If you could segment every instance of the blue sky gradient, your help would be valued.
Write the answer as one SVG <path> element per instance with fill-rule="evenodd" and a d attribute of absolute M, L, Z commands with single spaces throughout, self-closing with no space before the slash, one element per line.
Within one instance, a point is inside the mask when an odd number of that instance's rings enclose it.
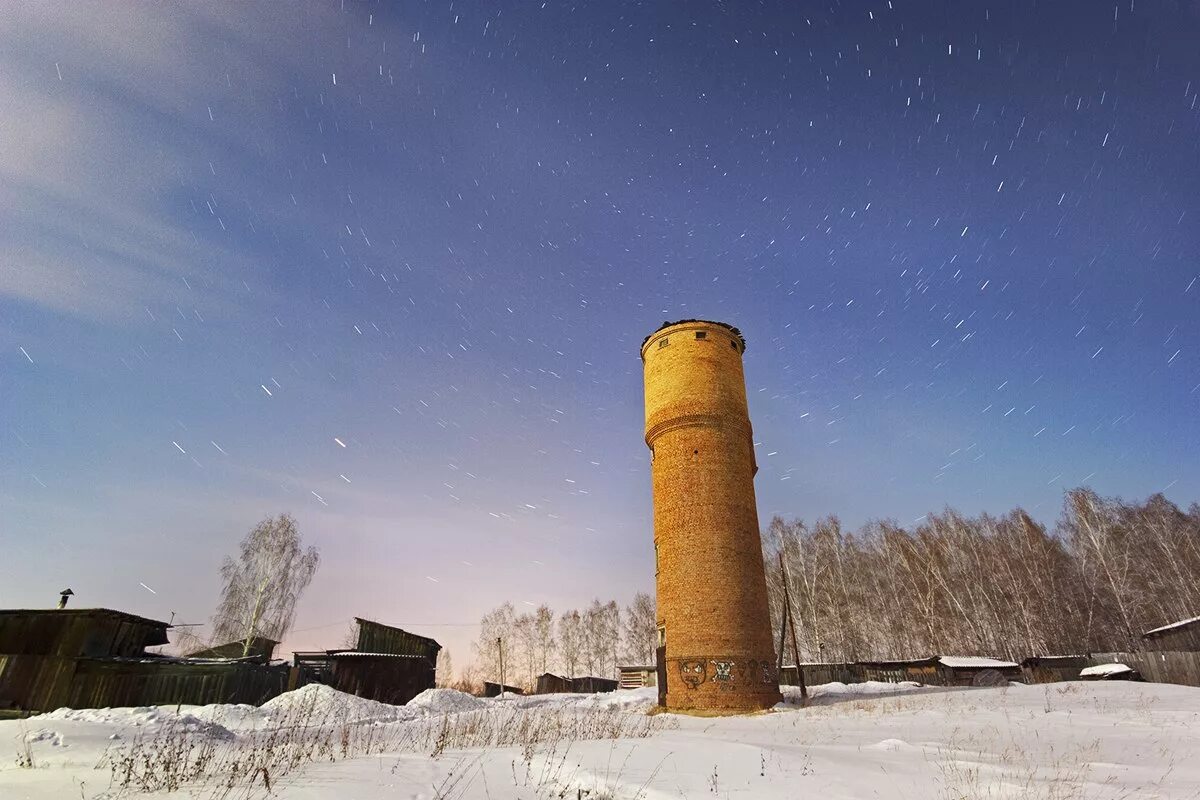
<path fill-rule="evenodd" d="M 747 336 L 746 371 L 757 444 L 759 517 L 838 515 L 852 527 L 876 517 L 909 523 L 948 504 L 970 513 L 1023 507 L 1052 524 L 1066 487 L 1137 497 L 1160 491 L 1182 505 L 1200 499 L 1200 100 L 1200 5 L 1194 2 L 948 4 L 887 1 L 796 10 L 796 4 L 477 3 L 142 6 L 89 3 L 16 6 L 0 29 L 0 285 L 0 606 L 47 605 L 69 584 L 81 603 L 202 622 L 216 605 L 219 561 L 261 516 L 290 510 L 326 559 L 303 603 L 292 646 L 333 646 L 353 614 L 414 626 L 467 660 L 468 623 L 502 600 L 567 607 L 653 588 L 650 501 L 638 344 L 664 320 L 700 316 L 735 323 Z"/>

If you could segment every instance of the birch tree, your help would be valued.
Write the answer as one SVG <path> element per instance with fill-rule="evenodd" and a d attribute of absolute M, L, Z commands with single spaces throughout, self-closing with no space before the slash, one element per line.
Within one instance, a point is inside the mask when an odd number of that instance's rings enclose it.
<path fill-rule="evenodd" d="M 585 640 L 583 619 L 577 610 L 570 610 L 562 614 L 558 622 L 558 640 L 560 657 L 566 677 L 575 677 L 584 660 L 583 652 Z"/>
<path fill-rule="evenodd" d="M 635 664 L 646 665 L 654 663 L 657 637 L 657 620 L 655 599 L 647 593 L 637 593 L 632 602 L 626 609 L 622 625 L 624 635 L 625 657 Z"/>
<path fill-rule="evenodd" d="M 281 641 L 293 623 L 297 601 L 312 579 L 319 565 L 319 554 L 315 547 L 303 548 L 295 519 L 286 513 L 264 519 L 250 531 L 240 544 L 237 557 L 226 557 L 221 569 L 223 584 L 222 599 L 213 620 L 214 643 L 243 642 L 242 656 L 249 655 L 255 636 Z"/>

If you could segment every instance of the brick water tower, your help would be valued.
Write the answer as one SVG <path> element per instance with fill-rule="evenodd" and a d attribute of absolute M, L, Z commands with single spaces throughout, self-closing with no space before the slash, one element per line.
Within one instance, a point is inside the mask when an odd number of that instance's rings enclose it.
<path fill-rule="evenodd" d="M 736 328 L 720 322 L 688 320 L 665 324 L 643 342 L 646 419 L 645 439 L 651 453 L 659 644 L 665 645 L 667 709 L 748 712 L 772 706 L 781 699 L 769 618 L 763 558 L 753 482 L 757 470 L 742 365 L 745 340 Z"/>

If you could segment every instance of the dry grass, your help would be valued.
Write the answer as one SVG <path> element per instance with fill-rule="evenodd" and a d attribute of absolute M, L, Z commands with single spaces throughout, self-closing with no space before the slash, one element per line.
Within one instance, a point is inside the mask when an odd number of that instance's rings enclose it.
<path fill-rule="evenodd" d="M 173 792 L 187 787 L 206 790 L 213 798 L 248 797 L 270 792 L 291 773 L 306 764 L 366 756 L 419 754 L 438 759 L 450 751 L 479 750 L 481 756 L 496 748 L 518 747 L 524 764 L 533 765 L 535 756 L 565 752 L 577 741 L 639 739 L 672 725 L 669 720 L 612 709 L 587 709 L 544 707 L 529 709 L 501 708 L 425 717 L 403 722 L 360 722 L 332 715 L 318 716 L 311 707 L 295 709 L 266 728 L 231 736 L 213 735 L 213 729 L 182 721 L 169 721 L 151 733 L 110 748 L 96 768 L 110 771 L 110 791 L 119 796 L 150 792 Z M 438 797 L 453 797 L 474 783 L 469 769 L 457 768 L 446 777 Z M 537 787 L 560 784 L 558 773 L 543 775 L 536 783 Z"/>

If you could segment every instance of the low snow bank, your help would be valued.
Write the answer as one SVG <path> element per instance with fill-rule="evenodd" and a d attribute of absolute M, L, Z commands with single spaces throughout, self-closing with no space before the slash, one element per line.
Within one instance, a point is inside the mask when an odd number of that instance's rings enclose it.
<path fill-rule="evenodd" d="M 263 704 L 260 709 L 267 719 L 274 721 L 303 720 L 312 724 L 358 722 L 394 722 L 410 720 L 417 716 L 417 710 L 402 706 L 396 706 L 357 697 L 321 684 L 309 684 L 298 689 L 283 694 Z"/>
<path fill-rule="evenodd" d="M 407 707 L 433 713 L 457 713 L 482 709 L 488 706 L 487 701 L 454 689 L 444 688 L 435 688 L 425 690 L 408 702 Z"/>
<path fill-rule="evenodd" d="M 125 728 L 153 728 L 169 726 L 178 731 L 192 733 L 214 739 L 230 739 L 235 736 L 228 728 L 212 720 L 202 719 L 182 710 L 178 714 L 174 707 L 149 706 L 145 707 L 124 707 L 93 709 L 78 709 L 62 708 L 30 718 L 38 723 L 69 722 Z"/>
<path fill-rule="evenodd" d="M 617 690 L 610 692 L 584 696 L 580 703 L 581 707 L 614 709 L 628 711 L 644 711 L 648 710 L 657 703 L 657 687 L 652 686 L 633 689 Z"/>
<path fill-rule="evenodd" d="M 848 684 L 840 682 L 832 682 L 807 687 L 809 704 L 822 704 L 836 702 L 856 697 L 879 696 L 887 696 L 924 689 L 920 683 L 910 681 L 894 682 L 867 681 L 859 683 Z M 780 686 L 785 699 L 777 708 L 802 704 L 801 689 L 797 686 Z"/>

